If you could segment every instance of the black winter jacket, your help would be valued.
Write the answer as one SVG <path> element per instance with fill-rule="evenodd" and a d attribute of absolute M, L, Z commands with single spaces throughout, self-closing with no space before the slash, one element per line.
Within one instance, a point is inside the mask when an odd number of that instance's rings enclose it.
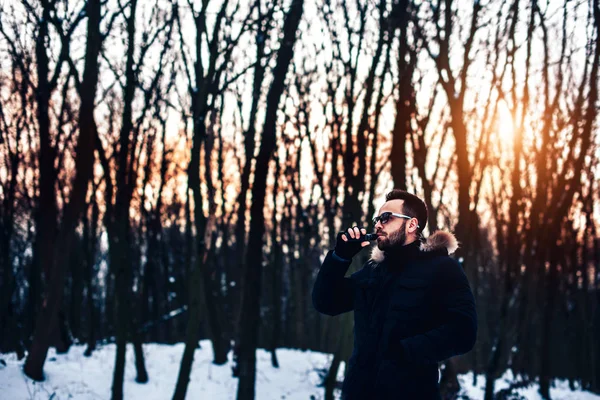
<path fill-rule="evenodd" d="M 438 363 L 453 356 L 469 352 L 474 345 L 477 329 L 477 321 L 473 295 L 466 277 L 460 264 L 448 256 L 448 248 L 454 252 L 456 239 L 448 232 L 436 232 L 422 245 L 416 242 L 401 248 L 394 253 L 384 253 L 375 248 L 373 257 L 360 270 L 348 277 L 344 277 L 351 262 L 340 258 L 330 250 L 319 271 L 312 293 L 314 307 L 323 314 L 334 315 L 354 310 L 354 350 L 349 360 L 342 392 L 342 399 L 388 399 L 417 400 L 440 399 L 439 386 Z"/>

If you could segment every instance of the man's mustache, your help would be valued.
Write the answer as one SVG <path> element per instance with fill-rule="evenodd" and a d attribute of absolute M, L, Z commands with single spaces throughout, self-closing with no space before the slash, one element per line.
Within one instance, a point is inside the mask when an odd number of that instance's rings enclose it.
<path fill-rule="evenodd" d="M 385 234 L 381 231 L 378 230 L 377 232 L 371 233 L 365 235 L 365 240 L 370 241 L 376 240 L 379 236 L 385 236 Z"/>

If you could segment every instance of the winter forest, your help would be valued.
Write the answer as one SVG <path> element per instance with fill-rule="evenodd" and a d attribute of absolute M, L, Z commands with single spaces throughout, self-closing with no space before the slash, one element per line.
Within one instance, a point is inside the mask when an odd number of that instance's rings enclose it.
<path fill-rule="evenodd" d="M 458 376 L 466 373 L 481 386 L 484 400 L 521 398 L 514 391 L 536 383 L 540 398 L 550 399 L 554 380 L 566 380 L 570 388 L 600 394 L 600 153 L 598 81 L 600 61 L 600 0 L 231 0 L 0 0 L 0 358 L 13 354 L 27 380 L 44 381 L 50 347 L 59 355 L 83 345 L 87 357 L 109 343 L 115 346 L 107 392 L 112 400 L 123 399 L 126 362 L 134 362 L 138 385 L 156 378 L 147 372 L 144 346 L 181 343 L 168 393 L 174 399 L 200 398 L 187 391 L 198 342 L 207 343 L 213 365 L 226 365 L 235 384 L 231 399 L 257 399 L 257 348 L 269 352 L 271 367 L 279 369 L 281 349 L 296 349 L 330 354 L 318 381 L 320 398 L 333 399 L 340 385 L 338 374 L 352 351 L 352 315 L 325 317 L 313 309 L 310 292 L 324 254 L 335 245 L 336 233 L 356 224 L 373 231 L 372 220 L 391 188 L 407 189 L 425 199 L 430 213 L 425 236 L 441 228 L 454 232 L 461 244 L 455 257 L 462 265 L 475 295 L 479 326 L 475 349 L 442 365 L 441 389 L 445 399 L 464 398 Z M 494 387 L 508 369 L 515 378 L 503 390 Z M 369 257 L 366 251 L 351 266 L 353 272 Z M 135 349 L 133 361 L 125 357 L 127 347 Z M 8 380 L 0 368 L 0 386 Z"/>

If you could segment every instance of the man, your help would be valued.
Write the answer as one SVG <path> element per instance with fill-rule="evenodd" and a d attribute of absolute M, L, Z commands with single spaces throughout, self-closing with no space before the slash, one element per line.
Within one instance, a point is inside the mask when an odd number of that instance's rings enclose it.
<path fill-rule="evenodd" d="M 374 220 L 378 246 L 373 248 L 370 259 L 361 269 L 348 278 L 344 277 L 353 257 L 370 242 L 363 240 L 367 230 L 354 227 L 338 234 L 335 249 L 328 253 L 319 271 L 312 293 L 313 305 L 320 312 L 331 316 L 354 310 L 354 350 L 349 360 L 342 392 L 342 399 L 413 399 L 417 400 L 440 399 L 438 377 L 438 363 L 453 356 L 471 351 L 476 339 L 477 323 L 474 300 L 469 284 L 461 266 L 449 256 L 458 246 L 453 234 L 437 231 L 425 241 L 421 241 L 421 233 L 427 221 L 427 209 L 423 201 L 414 195 L 402 190 L 394 190 L 387 194 L 385 203 Z"/>

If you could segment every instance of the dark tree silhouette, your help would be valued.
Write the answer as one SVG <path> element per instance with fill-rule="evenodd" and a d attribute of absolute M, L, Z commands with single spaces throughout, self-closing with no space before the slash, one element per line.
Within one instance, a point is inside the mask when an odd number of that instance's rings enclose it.
<path fill-rule="evenodd" d="M 252 203 L 250 211 L 251 218 L 248 248 L 243 276 L 239 353 L 239 382 L 237 396 L 238 400 L 254 399 L 256 378 L 256 350 L 258 342 L 258 329 L 260 321 L 260 301 L 264 236 L 265 230 L 264 209 L 266 193 L 266 184 L 269 162 L 275 149 L 276 140 L 277 118 L 280 100 L 283 93 L 289 65 L 292 59 L 297 30 L 303 11 L 303 0 L 293 2 L 286 14 L 283 29 L 283 37 L 278 51 L 276 65 L 273 71 L 273 80 L 267 96 L 266 105 L 266 111 L 261 138 L 261 145 L 256 161 L 256 167 L 252 192 Z"/>
<path fill-rule="evenodd" d="M 78 118 L 79 133 L 76 147 L 75 166 L 76 170 L 69 202 L 65 207 L 61 226 L 57 236 L 57 251 L 53 257 L 43 260 L 51 265 L 46 294 L 39 314 L 36 321 L 34 337 L 24 368 L 25 373 L 33 379 L 43 380 L 43 367 L 47 353 L 52 330 L 61 304 L 66 267 L 68 260 L 70 247 L 80 215 L 85 208 L 85 203 L 88 183 L 92 175 L 95 125 L 93 110 L 95 106 L 94 102 L 99 75 L 98 70 L 98 60 L 102 39 L 99 27 L 101 20 L 101 1 L 91 0 L 86 3 L 87 29 L 87 43 L 83 76 L 81 80 L 77 85 L 81 103 Z"/>

